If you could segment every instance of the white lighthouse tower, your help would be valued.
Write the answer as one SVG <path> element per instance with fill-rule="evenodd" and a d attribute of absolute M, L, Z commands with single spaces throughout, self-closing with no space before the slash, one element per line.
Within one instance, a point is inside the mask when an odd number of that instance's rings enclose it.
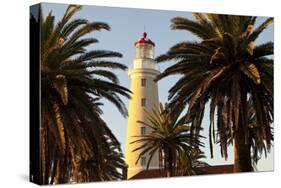
<path fill-rule="evenodd" d="M 142 143 L 129 144 L 133 141 L 140 139 L 133 136 L 137 136 L 144 135 L 151 131 L 149 128 L 137 122 L 138 121 L 148 122 L 146 119 L 146 111 L 150 112 L 151 110 L 159 105 L 158 90 L 157 82 L 153 81 L 160 72 L 156 68 L 156 62 L 154 59 L 154 50 L 155 44 L 151 40 L 147 38 L 147 34 L 148 33 L 144 32 L 141 39 L 135 42 L 136 53 L 135 58 L 133 64 L 133 68 L 129 70 L 128 74 L 131 80 L 131 85 L 132 97 L 129 102 L 129 111 L 127 132 L 126 143 L 126 152 L 125 156 L 126 162 L 128 166 L 127 178 L 129 179 L 140 172 L 146 170 L 146 166 L 149 158 L 148 154 L 142 157 L 136 165 L 137 160 L 141 151 L 140 150 L 133 152 L 132 151 L 138 147 L 142 145 Z M 152 159 L 150 164 L 149 169 L 154 169 L 158 168 L 159 164 L 158 159 L 158 155 L 155 155 Z"/>

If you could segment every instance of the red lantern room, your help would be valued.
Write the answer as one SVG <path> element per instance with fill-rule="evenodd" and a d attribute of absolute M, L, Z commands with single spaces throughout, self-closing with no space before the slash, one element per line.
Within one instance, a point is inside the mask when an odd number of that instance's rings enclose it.
<path fill-rule="evenodd" d="M 142 37 L 137 41 L 134 44 L 136 48 L 136 58 L 148 58 L 153 59 L 154 57 L 154 49 L 155 43 L 148 38 L 147 37 L 147 33 L 145 32 L 143 32 Z"/>
<path fill-rule="evenodd" d="M 154 46 L 155 46 L 155 43 L 148 38 L 147 37 L 147 33 L 145 32 L 143 32 L 142 37 L 143 38 L 141 38 L 133 44 L 136 46 L 139 44 L 150 44 Z"/>

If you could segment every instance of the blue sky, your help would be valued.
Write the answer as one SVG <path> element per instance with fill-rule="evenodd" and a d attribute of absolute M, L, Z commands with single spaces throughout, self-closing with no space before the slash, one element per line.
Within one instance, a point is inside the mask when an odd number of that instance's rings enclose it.
<path fill-rule="evenodd" d="M 140 38 L 142 33 L 144 30 L 148 33 L 148 37 L 156 44 L 155 51 L 156 56 L 164 53 L 173 45 L 181 41 L 197 41 L 196 37 L 190 33 L 185 31 L 172 31 L 170 28 L 170 19 L 178 16 L 192 19 L 191 12 L 169 11 L 139 9 L 119 8 L 91 6 L 83 6 L 82 10 L 76 14 L 73 18 L 85 18 L 91 21 L 107 22 L 111 27 L 111 31 L 95 32 L 91 34 L 100 41 L 97 44 L 90 46 L 89 49 L 103 49 L 117 51 L 123 53 L 123 58 L 116 60 L 127 65 L 130 68 L 132 65 L 135 52 L 134 42 Z M 103 113 L 102 118 L 104 119 L 122 144 L 122 149 L 124 152 L 127 123 L 127 119 L 122 116 L 114 106 L 106 101 L 104 101 L 104 106 L 102 107 Z M 207 157 L 206 161 L 211 165 L 226 164 L 233 163 L 233 148 L 229 147 L 229 159 L 226 161 L 220 157 L 220 150 L 218 146 L 215 146 L 214 151 L 214 157 L 212 160 L 209 154 L 208 139 L 203 140 L 206 144 L 204 150 Z M 159 91 L 159 96 L 160 102 L 166 102 L 169 88 L 176 82 L 179 77 L 175 76 L 163 79 L 158 83 Z M 56 21 L 62 17 L 67 6 L 62 4 L 47 4 L 42 4 L 43 10 L 43 14 L 46 15 L 51 11 L 56 18 Z M 258 170 L 273 170 L 273 151 L 268 155 L 266 161 L 264 158 L 259 161 Z M 267 28 L 257 41 L 256 44 L 263 43 L 269 41 L 273 41 L 273 24 L 268 29 Z M 126 71 L 116 71 L 120 80 L 120 84 L 128 88 L 130 87 L 130 81 Z M 205 128 L 202 133 L 207 138 L 208 134 L 209 121 L 208 117 L 209 107 L 207 107 L 203 121 L 203 125 Z M 159 65 L 161 71 L 174 62 L 168 62 Z M 257 25 L 266 19 L 265 17 L 259 17 L 257 21 Z M 125 103 L 128 105 L 128 100 L 124 98 Z"/>

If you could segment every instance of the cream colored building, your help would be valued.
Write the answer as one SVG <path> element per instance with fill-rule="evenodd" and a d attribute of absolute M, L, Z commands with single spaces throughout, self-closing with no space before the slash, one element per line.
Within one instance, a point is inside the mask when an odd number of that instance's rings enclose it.
<path fill-rule="evenodd" d="M 155 44 L 151 40 L 147 38 L 147 33 L 144 32 L 142 38 L 135 42 L 136 54 L 133 64 L 133 68 L 128 70 L 130 71 L 128 73 L 131 80 L 131 91 L 133 92 L 132 97 L 129 102 L 129 111 L 127 132 L 126 143 L 126 147 L 125 160 L 128 165 L 127 178 L 129 179 L 140 172 L 146 169 L 147 164 L 149 156 L 147 155 L 142 157 L 136 165 L 136 161 L 141 151 L 131 152 L 136 148 L 142 145 L 141 143 L 135 144 L 129 144 L 133 141 L 140 138 L 133 137 L 135 136 L 144 135 L 150 132 L 150 128 L 146 127 L 136 121 L 142 121 L 147 122 L 145 110 L 150 111 L 155 107 L 159 105 L 158 90 L 157 82 L 154 81 L 155 77 L 160 73 L 156 67 L 156 62 L 154 59 L 154 50 Z M 155 155 L 151 161 L 149 169 L 154 169 L 158 168 L 158 155 Z"/>

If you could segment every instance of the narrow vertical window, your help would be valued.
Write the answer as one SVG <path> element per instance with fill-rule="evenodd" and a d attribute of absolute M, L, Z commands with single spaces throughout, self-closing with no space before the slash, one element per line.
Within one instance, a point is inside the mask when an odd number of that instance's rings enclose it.
<path fill-rule="evenodd" d="M 141 157 L 141 165 L 144 166 L 146 165 L 146 157 Z"/>
<path fill-rule="evenodd" d="M 143 98 L 141 100 L 141 105 L 142 107 L 146 106 L 146 100 L 147 99 Z"/>
<path fill-rule="evenodd" d="M 146 79 L 141 79 L 141 86 L 144 87 L 146 86 Z"/>
<path fill-rule="evenodd" d="M 145 127 L 141 127 L 141 134 L 142 136 L 146 134 L 146 128 Z"/>

